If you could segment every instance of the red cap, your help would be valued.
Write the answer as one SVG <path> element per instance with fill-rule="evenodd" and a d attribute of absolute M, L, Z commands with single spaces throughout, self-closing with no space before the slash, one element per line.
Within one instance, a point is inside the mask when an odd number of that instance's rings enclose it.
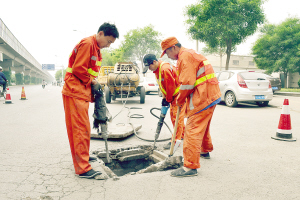
<path fill-rule="evenodd" d="M 160 57 L 163 57 L 165 53 L 165 50 L 173 46 L 178 43 L 178 39 L 177 41 L 176 37 L 170 37 L 166 39 L 161 42 L 161 47 L 163 51 L 163 52 Z"/>

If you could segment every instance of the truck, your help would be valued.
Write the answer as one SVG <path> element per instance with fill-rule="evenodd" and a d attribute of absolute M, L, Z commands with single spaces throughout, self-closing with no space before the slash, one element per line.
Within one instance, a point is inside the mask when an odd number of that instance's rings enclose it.
<path fill-rule="evenodd" d="M 106 103 L 111 103 L 111 99 L 116 101 L 116 98 L 124 98 L 136 96 L 140 96 L 140 103 L 143 104 L 145 103 L 145 88 L 139 84 L 140 80 L 139 73 L 139 69 L 136 63 L 130 62 L 118 62 L 113 66 L 105 66 L 101 68 L 98 79 L 99 83 L 103 86 L 104 90 L 105 97 Z"/>

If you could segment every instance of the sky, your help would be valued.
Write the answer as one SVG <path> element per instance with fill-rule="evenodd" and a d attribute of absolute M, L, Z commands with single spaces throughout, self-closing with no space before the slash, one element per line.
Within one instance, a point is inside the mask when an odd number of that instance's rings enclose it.
<path fill-rule="evenodd" d="M 127 32 L 133 29 L 142 28 L 150 24 L 154 25 L 154 29 L 162 34 L 162 39 L 172 36 L 175 36 L 184 47 L 189 48 L 196 49 L 196 41 L 192 40 L 187 33 L 186 19 L 184 12 L 186 6 L 197 3 L 199 0 L 153 0 L 149 1 L 137 0 L 116 0 L 112 1 L 106 0 L 45 0 L 0 0 L 0 17 L 7 27 L 19 41 L 40 64 L 54 64 L 58 67 L 63 65 L 66 69 L 68 62 L 68 57 L 75 45 L 83 38 L 97 33 L 98 28 L 102 23 L 107 22 L 114 23 L 119 30 L 120 36 L 111 46 L 111 48 L 118 48 Z M 268 0 L 263 5 L 265 15 L 268 22 L 277 25 L 289 17 L 300 17 L 299 0 Z M 240 55 L 250 55 L 252 46 L 260 34 L 257 33 L 252 36 L 250 36 L 241 44 L 237 46 L 237 51 L 232 54 Z M 199 46 L 199 53 L 204 45 L 202 42 Z M 55 73 L 49 71 L 50 75 Z"/>

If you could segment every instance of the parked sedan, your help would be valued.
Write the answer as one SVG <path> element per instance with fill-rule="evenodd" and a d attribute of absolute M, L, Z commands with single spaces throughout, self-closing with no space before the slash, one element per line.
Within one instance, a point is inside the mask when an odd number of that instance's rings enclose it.
<path fill-rule="evenodd" d="M 272 100 L 273 96 L 272 88 L 270 82 L 267 78 L 265 74 L 259 72 L 242 70 L 226 70 L 228 71 L 215 72 L 218 79 L 221 92 L 221 100 L 224 101 L 227 106 L 232 107 L 237 106 L 238 102 L 255 102 L 259 106 L 267 106 L 270 100 Z"/>
<path fill-rule="evenodd" d="M 281 90 L 281 82 L 280 78 L 277 78 L 267 75 L 266 76 L 270 81 L 273 92 L 274 93 L 277 91 Z"/>
<path fill-rule="evenodd" d="M 151 92 L 158 92 L 159 88 L 158 84 L 157 83 L 155 78 L 151 77 L 140 77 L 140 81 L 139 85 L 142 86 L 144 86 L 146 94 L 149 94 Z"/>

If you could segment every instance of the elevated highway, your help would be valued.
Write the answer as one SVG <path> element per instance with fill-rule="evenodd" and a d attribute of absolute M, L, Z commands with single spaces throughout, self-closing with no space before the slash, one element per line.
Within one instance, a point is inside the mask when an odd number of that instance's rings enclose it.
<path fill-rule="evenodd" d="M 48 71 L 42 70 L 42 66 L 37 61 L 26 49 L 17 39 L 7 27 L 0 18 L 0 66 L 2 67 L 5 74 L 9 74 L 14 71 L 17 79 L 19 79 L 19 84 L 27 84 L 32 83 L 36 84 L 41 83 L 43 79 L 48 82 L 52 82 L 54 79 Z M 18 80 L 16 80 L 16 81 L 18 85 Z"/>

